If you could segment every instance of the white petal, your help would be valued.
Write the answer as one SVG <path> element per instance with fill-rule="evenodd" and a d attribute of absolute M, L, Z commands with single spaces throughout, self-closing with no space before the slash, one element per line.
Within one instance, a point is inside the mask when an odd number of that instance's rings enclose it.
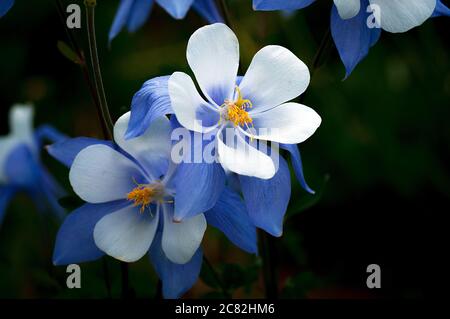
<path fill-rule="evenodd" d="M 198 92 L 190 76 L 181 72 L 176 72 L 170 77 L 168 85 L 172 108 L 177 118 L 181 125 L 190 130 L 198 132 L 207 132 L 218 125 L 220 117 L 218 108 L 204 101 Z"/>
<path fill-rule="evenodd" d="M 309 84 L 310 76 L 307 66 L 290 51 L 284 47 L 271 45 L 263 48 L 255 55 L 248 70 L 243 79 L 240 85 L 241 93 L 245 99 L 250 99 L 253 104 L 253 109 L 249 112 L 260 112 L 272 108 L 297 97 L 305 91 Z"/>
<path fill-rule="evenodd" d="M 216 23 L 201 28 L 194 32 L 189 41 L 187 49 L 187 59 L 189 64 L 195 75 L 200 87 L 205 95 L 210 101 L 214 101 L 219 105 L 223 104 L 224 100 L 232 98 L 234 90 L 239 62 L 239 44 L 235 35 L 231 29 L 224 24 L 220 23 Z"/>
<path fill-rule="evenodd" d="M 352 18 L 358 14 L 360 10 L 361 4 L 361 0 L 334 0 L 334 3 L 336 6 L 339 14 L 342 19 L 348 19 Z"/>
<path fill-rule="evenodd" d="M 170 134 L 171 136 L 171 127 L 169 119 L 163 116 L 155 120 L 150 126 L 144 134 L 136 138 L 125 140 L 124 137 L 128 127 L 131 112 L 127 112 L 118 119 L 114 127 L 114 140 L 121 148 L 131 155 L 147 170 L 152 174 L 154 178 L 158 178 L 167 171 L 168 164 L 170 159 L 171 143 Z"/>
<path fill-rule="evenodd" d="M 118 211 L 107 215 L 100 219 L 95 226 L 93 235 L 95 243 L 98 248 L 110 256 L 122 261 L 129 262 L 137 261 L 147 253 L 153 240 L 158 226 L 159 214 L 151 216 L 149 211 L 145 211 L 142 215 L 137 207 L 129 206 Z"/>
<path fill-rule="evenodd" d="M 420 25 L 428 19 L 433 13 L 436 6 L 436 0 L 369 0 L 372 6 L 379 6 L 377 7 L 373 7 L 372 10 L 378 10 L 380 17 L 380 24 L 382 29 L 389 32 L 396 33 L 405 32 L 415 27 Z"/>
<path fill-rule="evenodd" d="M 231 134 L 231 130 L 236 131 L 233 129 L 227 129 L 228 134 L 226 137 L 226 145 L 223 141 L 223 136 L 220 132 L 217 139 L 219 161 L 225 169 L 229 170 L 241 175 L 251 176 L 263 179 L 269 179 L 273 177 L 276 172 L 275 164 L 271 158 L 267 155 L 258 150 L 247 143 L 243 139 L 238 133 Z M 235 134 L 236 138 L 233 137 Z"/>
<path fill-rule="evenodd" d="M 33 126 L 34 110 L 31 105 L 14 105 L 10 111 L 9 116 L 9 122 L 11 134 L 19 138 L 24 138 L 26 139 L 33 135 Z"/>
<path fill-rule="evenodd" d="M 280 143 L 291 144 L 297 144 L 303 142 L 311 136 L 321 124 L 321 117 L 312 109 L 306 106 L 296 103 L 286 103 L 262 113 L 260 113 L 253 115 L 253 121 L 254 129 L 246 133 L 250 136 L 253 136 L 258 139 L 268 140 Z"/>
<path fill-rule="evenodd" d="M 70 182 L 76 194 L 86 201 L 92 203 L 101 203 L 121 199 L 125 199 L 130 191 L 136 187 L 134 183 L 133 179 L 140 181 L 143 174 L 136 164 L 126 157 L 108 146 L 104 145 L 93 145 L 82 150 L 75 158 L 69 173 Z"/>
<path fill-rule="evenodd" d="M 172 205 L 163 205 L 164 222 L 162 240 L 162 248 L 167 258 L 173 262 L 179 264 L 184 264 L 190 261 L 192 257 L 200 246 L 205 231 L 207 226 L 206 220 L 203 214 L 200 214 L 190 218 L 184 219 L 180 222 L 174 222 L 173 207 Z"/>

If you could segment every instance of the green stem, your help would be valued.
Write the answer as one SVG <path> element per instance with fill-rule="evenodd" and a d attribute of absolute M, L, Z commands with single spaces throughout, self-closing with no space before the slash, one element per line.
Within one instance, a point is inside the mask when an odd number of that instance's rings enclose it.
<path fill-rule="evenodd" d="M 88 86 L 91 97 L 96 108 L 97 112 L 101 125 L 103 135 L 105 139 L 108 138 L 108 129 L 105 123 L 102 119 L 102 113 L 100 105 L 99 98 L 94 85 L 91 80 L 88 67 L 86 61 L 85 57 L 84 52 L 79 46 L 75 36 L 72 29 L 67 28 L 65 21 L 65 14 L 61 0 L 56 0 L 56 6 L 60 16 L 62 25 L 66 31 L 70 44 L 77 56 L 77 63 L 81 68 L 84 79 Z"/>
<path fill-rule="evenodd" d="M 78 59 L 77 63 L 80 67 L 82 71 L 83 76 L 88 86 L 90 94 L 92 98 L 98 114 L 101 124 L 103 134 L 105 139 L 109 136 L 107 127 L 105 123 L 102 119 L 102 114 L 100 105 L 99 98 L 94 85 L 91 80 L 88 67 L 86 61 L 85 56 L 83 51 L 76 40 L 76 38 L 73 33 L 73 30 L 68 28 L 65 22 L 65 14 L 63 5 L 61 0 L 56 0 L 56 5 L 61 21 L 62 25 L 63 25 L 72 48 L 76 54 Z M 102 258 L 102 264 L 104 280 L 108 298 L 112 298 L 111 289 L 111 285 L 109 277 L 109 269 L 106 257 Z"/>
<path fill-rule="evenodd" d="M 107 128 L 107 134 L 108 139 L 112 139 L 113 135 L 113 122 L 109 110 L 105 93 L 98 54 L 95 27 L 95 12 L 96 0 L 85 0 L 84 2 L 86 9 L 86 14 L 88 34 L 88 41 L 89 45 L 90 55 L 94 78 L 94 83 L 97 93 L 98 93 L 101 116 L 103 122 Z"/>
<path fill-rule="evenodd" d="M 206 256 L 203 256 L 203 260 L 204 262 L 210 270 L 215 280 L 219 286 L 225 298 L 231 299 L 231 295 L 230 295 L 220 277 L 212 265 L 209 261 Z"/>
<path fill-rule="evenodd" d="M 277 271 L 276 273 L 276 260 L 274 242 L 274 238 L 273 238 L 262 230 L 258 230 L 259 234 L 260 251 L 260 255 L 262 259 L 263 274 L 265 289 L 265 295 L 267 299 L 278 299 Z"/>

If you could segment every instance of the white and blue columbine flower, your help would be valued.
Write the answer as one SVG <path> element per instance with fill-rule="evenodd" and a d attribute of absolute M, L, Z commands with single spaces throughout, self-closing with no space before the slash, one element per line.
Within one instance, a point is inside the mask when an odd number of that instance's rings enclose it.
<path fill-rule="evenodd" d="M 220 165 L 188 164 L 175 165 L 170 159 L 171 143 L 171 123 L 166 117 L 157 118 L 141 137 L 125 140 L 124 135 L 129 123 L 130 113 L 126 113 L 118 120 L 114 128 L 114 143 L 88 138 L 70 139 L 48 147 L 51 155 L 70 168 L 70 182 L 76 194 L 87 203 L 69 215 L 58 232 L 53 259 L 55 265 L 61 265 L 95 260 L 106 254 L 125 262 L 134 262 L 148 253 L 158 275 L 163 283 L 163 293 L 166 298 L 178 298 L 197 281 L 202 262 L 201 242 L 208 223 L 218 228 L 234 243 L 248 252 L 256 253 L 256 230 L 248 218 L 248 214 L 240 197 L 224 184 L 225 176 Z M 179 220 L 178 215 L 184 216 Z"/>
<path fill-rule="evenodd" d="M 110 41 L 115 38 L 120 31 L 126 26 L 129 32 L 134 32 L 138 29 L 145 23 L 149 16 L 152 8 L 155 2 L 167 11 L 174 19 L 184 19 L 188 11 L 191 7 L 195 10 L 206 20 L 210 23 L 221 22 L 223 21 L 216 4 L 214 0 L 121 0 L 115 19 L 109 33 L 109 39 Z"/>
<path fill-rule="evenodd" d="M 379 40 L 382 30 L 393 33 L 405 32 L 420 25 L 429 18 L 443 15 L 450 16 L 450 10 L 439 0 L 334 0 L 331 16 L 331 32 L 341 59 L 345 66 L 348 77 L 360 61 L 366 57 L 370 49 Z M 316 0 L 253 0 L 254 10 L 295 10 L 305 8 Z"/>
<path fill-rule="evenodd" d="M 0 18 L 4 16 L 12 7 L 14 4 L 15 0 L 0 0 Z"/>
<path fill-rule="evenodd" d="M 178 72 L 171 76 L 162 76 L 148 80 L 133 98 L 131 105 L 131 118 L 126 135 L 127 139 L 140 136 L 162 115 L 171 114 L 185 127 L 194 131 L 207 131 L 216 126 L 216 130 L 209 132 L 206 140 L 220 142 L 219 152 L 225 148 L 230 152 L 235 152 L 223 142 L 222 137 L 211 138 L 210 134 L 224 129 L 225 125 L 246 137 L 247 120 L 252 119 L 251 128 L 268 127 L 279 128 L 275 141 L 280 142 L 280 147 L 290 153 L 295 175 L 303 188 L 310 193 L 314 193 L 305 181 L 300 153 L 295 143 L 302 141 L 311 135 L 320 124 L 320 117 L 310 108 L 294 103 L 283 103 L 296 97 L 305 90 L 309 82 L 309 74 L 305 65 L 287 49 L 277 46 L 269 46 L 262 49 L 255 57 L 245 77 L 237 77 L 239 54 L 239 45 L 234 33 L 224 24 L 215 24 L 199 29 L 190 39 L 187 52 L 188 59 L 207 101 L 203 99 L 197 91 L 193 82 L 188 75 Z M 251 154 L 239 153 L 240 161 L 233 166 L 222 163 L 226 168 L 240 174 L 228 173 L 228 183 L 236 188 L 243 195 L 249 216 L 254 225 L 275 236 L 282 236 L 283 220 L 290 199 L 291 183 L 288 165 L 281 156 L 277 171 L 270 157 L 254 148 Z M 272 139 L 272 136 L 256 136 L 252 130 L 252 137 Z M 249 106 L 249 101 L 253 104 L 248 113 L 244 106 Z M 261 157 L 266 166 L 258 166 Z M 198 124 L 200 119 L 203 125 L 210 123 L 208 128 Z M 232 117 L 234 111 L 238 116 Z"/>
<path fill-rule="evenodd" d="M 181 125 L 190 130 L 201 133 L 216 131 L 216 146 L 219 161 L 225 169 L 238 174 L 265 179 L 273 178 L 277 170 L 276 164 L 271 157 L 248 143 L 248 139 L 269 141 L 286 144 L 295 144 L 303 142 L 313 134 L 321 123 L 321 118 L 315 111 L 306 106 L 288 101 L 297 97 L 304 92 L 309 84 L 310 74 L 305 64 L 286 48 L 274 45 L 264 47 L 255 55 L 244 77 L 238 78 L 237 74 L 239 63 L 239 43 L 231 29 L 223 24 L 219 23 L 199 28 L 190 38 L 187 49 L 187 60 L 194 73 L 200 88 L 206 100 L 201 96 L 190 76 L 181 72 L 176 72 L 169 78 L 168 89 L 173 111 Z M 229 134 L 235 138 L 228 138 Z"/>
<path fill-rule="evenodd" d="M 9 115 L 10 135 L 0 137 L 0 224 L 2 221 L 7 207 L 12 198 L 18 193 L 26 193 L 33 199 L 39 211 L 45 213 L 50 211 L 55 213 L 58 217 L 62 218 L 64 211 L 58 203 L 58 198 L 65 193 L 43 166 L 40 160 L 40 153 L 45 139 L 51 142 L 56 142 L 66 138 L 52 128 L 44 125 L 35 130 L 33 128 L 33 108 L 28 105 L 14 105 L 10 111 Z"/>

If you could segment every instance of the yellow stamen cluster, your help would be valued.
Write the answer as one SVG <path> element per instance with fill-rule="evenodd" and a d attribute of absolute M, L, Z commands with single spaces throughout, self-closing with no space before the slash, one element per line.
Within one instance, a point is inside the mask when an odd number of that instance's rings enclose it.
<path fill-rule="evenodd" d="M 238 94 L 236 101 L 232 101 L 226 100 L 224 104 L 227 108 L 226 119 L 232 122 L 236 126 L 248 127 L 252 124 L 253 120 L 247 111 L 248 108 L 252 108 L 252 102 L 248 99 L 244 99 L 240 90 L 239 87 L 236 87 L 236 91 Z"/>
<path fill-rule="evenodd" d="M 130 201 L 134 201 L 134 207 L 141 206 L 140 211 L 142 213 L 144 213 L 145 209 L 148 207 L 158 194 L 158 192 L 156 188 L 151 186 L 145 185 L 139 185 L 129 193 L 127 195 L 127 199 Z"/>
<path fill-rule="evenodd" d="M 248 113 L 245 109 L 239 107 L 235 104 L 232 104 L 228 106 L 227 113 L 227 119 L 232 122 L 235 126 L 245 126 L 252 123 L 253 121 L 249 114 Z"/>

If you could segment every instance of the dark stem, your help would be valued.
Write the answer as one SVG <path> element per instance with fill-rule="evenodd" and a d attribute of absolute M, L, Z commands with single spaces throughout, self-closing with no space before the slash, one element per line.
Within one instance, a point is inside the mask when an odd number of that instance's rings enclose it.
<path fill-rule="evenodd" d="M 70 44 L 72 48 L 77 55 L 77 63 L 80 67 L 82 71 L 84 79 L 88 86 L 90 94 L 92 98 L 97 111 L 98 116 L 100 121 L 103 135 L 106 140 L 108 137 L 108 129 L 105 123 L 102 119 L 102 113 L 100 105 L 99 98 L 94 85 L 91 80 L 88 67 L 86 61 L 85 57 L 84 52 L 80 47 L 78 43 L 74 34 L 73 30 L 68 28 L 65 21 L 65 15 L 63 7 L 61 0 L 56 0 L 56 6 L 61 19 L 61 21 L 67 34 Z"/>
<path fill-rule="evenodd" d="M 324 61 L 328 55 L 332 47 L 332 39 L 331 30 L 332 29 L 328 28 L 322 39 L 318 49 L 313 59 L 310 69 L 310 78 L 312 79 L 317 70 L 325 61 Z M 307 94 L 305 93 L 296 99 L 300 102 L 298 103 L 303 103 Z"/>
<path fill-rule="evenodd" d="M 236 31 L 231 21 L 230 16 L 230 15 L 226 1 L 227 0 L 219 0 L 219 3 L 220 7 L 224 20 L 225 24 L 231 28 L 234 32 Z"/>
<path fill-rule="evenodd" d="M 112 140 L 113 122 L 109 110 L 106 98 L 100 66 L 100 62 L 99 62 L 97 45 L 95 27 L 95 12 L 96 0 L 85 0 L 87 25 L 88 33 L 88 39 L 90 55 L 94 78 L 94 83 L 96 90 L 98 94 L 102 120 L 107 128 L 108 139 Z"/>
<path fill-rule="evenodd" d="M 66 18 L 64 10 L 64 7 L 61 1 L 62 0 L 56 0 L 56 4 L 61 20 L 61 21 L 64 26 L 71 45 L 73 49 L 77 54 L 80 59 L 83 54 L 81 49 L 79 46 L 73 33 L 73 30 L 68 28 L 66 24 L 65 18 Z"/>
<path fill-rule="evenodd" d="M 275 245 L 274 238 L 268 234 L 261 230 L 258 230 L 259 234 L 260 251 L 260 255 L 262 259 L 263 274 L 265 289 L 265 295 L 267 299 L 278 299 L 278 290 L 277 279 L 276 266 Z"/>
<path fill-rule="evenodd" d="M 311 77 L 313 76 L 315 72 L 320 66 L 323 63 L 326 56 L 332 46 L 332 41 L 331 30 L 329 26 L 328 28 L 322 39 L 318 49 L 314 57 L 312 62 L 311 73 Z"/>
<path fill-rule="evenodd" d="M 220 278 L 220 277 L 212 265 L 209 261 L 206 256 L 203 256 L 203 260 L 204 262 L 210 270 L 215 280 L 219 286 L 225 298 L 227 298 L 231 299 L 231 295 L 230 294 L 227 290 L 224 284 Z"/>
<path fill-rule="evenodd" d="M 103 257 L 102 260 L 103 271 L 105 286 L 107 291 L 107 295 L 110 300 L 112 298 L 111 289 L 111 285 L 109 279 L 109 269 L 106 257 Z"/>
<path fill-rule="evenodd" d="M 56 0 L 56 6 L 63 26 L 65 30 L 72 48 L 76 54 L 78 59 L 77 63 L 80 67 L 82 71 L 84 79 L 88 86 L 90 94 L 92 98 L 98 114 L 100 121 L 102 129 L 103 134 L 105 139 L 109 136 L 107 127 L 104 121 L 102 120 L 101 111 L 98 95 L 94 86 L 90 78 L 89 72 L 84 53 L 76 40 L 73 30 L 69 29 L 66 24 L 65 17 L 64 8 L 61 0 Z M 105 256 L 102 260 L 103 267 L 103 273 L 105 285 L 107 292 L 108 298 L 112 298 L 111 289 L 111 284 L 109 278 L 109 270 Z"/>

